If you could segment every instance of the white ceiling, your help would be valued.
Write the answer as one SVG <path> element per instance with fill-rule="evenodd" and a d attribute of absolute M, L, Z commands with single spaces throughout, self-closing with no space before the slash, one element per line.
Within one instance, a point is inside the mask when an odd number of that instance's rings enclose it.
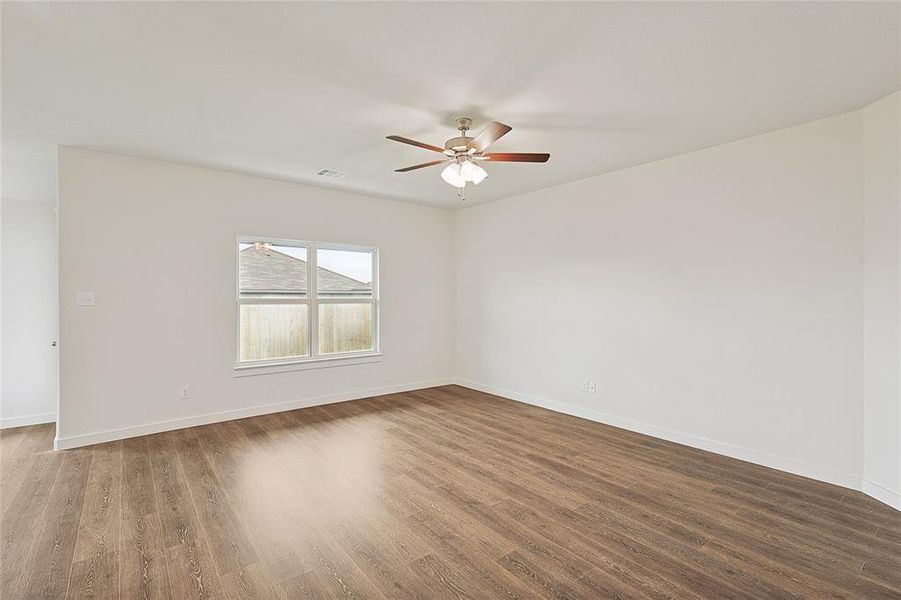
<path fill-rule="evenodd" d="M 756 3 L 251 3 L 3 3 L 2 8 L 2 140 L 4 155 L 4 197 L 30 187 L 12 179 L 42 170 L 9 168 L 12 161 L 53 163 L 56 145 L 69 145 L 227 169 L 448 207 L 460 206 L 453 189 L 440 179 L 438 167 L 398 175 L 393 169 L 434 159 L 430 152 L 383 139 L 386 134 L 400 134 L 438 145 L 453 134 L 452 117 L 471 115 L 476 132 L 488 119 L 506 122 L 514 128 L 492 150 L 552 153 L 548 164 L 488 164 L 489 179 L 469 192 L 468 203 L 488 201 L 645 162 L 858 108 L 901 87 L 899 72 L 899 3 L 840 2 Z M 314 175 L 322 167 L 350 173 L 335 183 Z"/>

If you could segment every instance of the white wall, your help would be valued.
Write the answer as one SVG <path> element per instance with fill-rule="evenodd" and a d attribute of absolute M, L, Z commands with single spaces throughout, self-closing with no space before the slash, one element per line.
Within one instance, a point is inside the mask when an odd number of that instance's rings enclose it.
<path fill-rule="evenodd" d="M 574 182 L 456 213 L 456 375 L 463 384 L 817 478 L 857 488 L 862 464 L 863 329 L 862 314 L 863 210 L 861 200 L 861 113 L 854 112 L 625 170 Z M 590 377 L 599 383 L 597 395 L 580 392 L 580 382 Z"/>
<path fill-rule="evenodd" d="M 2 202 L 2 302 L 2 366 L 2 387 L 0 391 L 0 427 L 11 427 L 52 421 L 56 418 L 57 398 L 57 354 L 51 343 L 57 336 L 57 272 L 56 213 L 52 203 L 4 198 Z"/>
<path fill-rule="evenodd" d="M 865 215 L 864 308 L 864 451 L 863 474 L 865 491 L 887 502 L 901 504 L 901 344 L 901 322 L 898 317 L 901 305 L 901 189 L 899 174 L 901 167 L 901 91 L 863 109 L 863 196 Z"/>
<path fill-rule="evenodd" d="M 164 429 L 388 391 L 447 382 L 452 373 L 452 213 L 444 210 L 216 171 L 62 147 L 59 157 L 60 205 L 60 407 L 57 445 L 65 447 Z M 235 273 L 235 237 L 241 234 L 378 246 L 380 250 L 381 344 L 385 359 L 379 363 L 237 378 L 233 377 L 236 338 Z M 75 290 L 95 291 L 95 307 L 74 307 Z M 176 396 L 179 386 L 191 386 L 191 400 L 181 402 Z"/>
<path fill-rule="evenodd" d="M 192 424 L 455 380 L 462 384 L 865 491 L 901 509 L 901 406 L 901 214 L 899 192 L 901 95 L 897 94 L 865 109 L 629 169 L 451 213 L 441 210 L 239 175 L 73 149 L 60 150 L 60 244 L 61 352 L 60 446 L 70 446 Z M 377 245 L 381 248 L 383 363 L 234 379 L 234 237 L 241 234 Z M 96 291 L 96 307 L 75 308 L 75 289 Z M 586 378 L 598 382 L 597 395 L 579 391 Z M 190 402 L 176 400 L 178 386 L 192 387 Z"/>

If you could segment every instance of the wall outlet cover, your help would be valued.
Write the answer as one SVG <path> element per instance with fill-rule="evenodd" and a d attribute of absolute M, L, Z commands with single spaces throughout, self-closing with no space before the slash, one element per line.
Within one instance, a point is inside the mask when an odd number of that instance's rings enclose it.
<path fill-rule="evenodd" d="M 88 291 L 76 291 L 76 306 L 91 306 L 95 305 L 95 296 L 94 292 Z"/>

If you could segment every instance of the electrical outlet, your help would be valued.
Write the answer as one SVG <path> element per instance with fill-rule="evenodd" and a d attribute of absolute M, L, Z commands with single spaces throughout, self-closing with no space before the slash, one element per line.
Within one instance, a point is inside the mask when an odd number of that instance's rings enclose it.
<path fill-rule="evenodd" d="M 427 361 L 427 367 L 430 368 L 434 368 L 435 366 L 435 359 L 433 358 L 428 358 Z"/>
<path fill-rule="evenodd" d="M 586 390 L 590 393 L 597 393 L 597 383 L 592 380 L 588 382 L 588 390 Z"/>
<path fill-rule="evenodd" d="M 584 380 L 581 385 L 581 391 L 586 393 L 589 392 L 589 386 L 590 384 L 588 380 Z"/>
<path fill-rule="evenodd" d="M 190 388 L 187 386 L 185 386 L 178 389 L 178 398 L 181 400 L 186 400 L 190 399 Z"/>
<path fill-rule="evenodd" d="M 88 291 L 76 291 L 76 306 L 91 306 L 95 305 L 95 296 L 94 292 Z"/>

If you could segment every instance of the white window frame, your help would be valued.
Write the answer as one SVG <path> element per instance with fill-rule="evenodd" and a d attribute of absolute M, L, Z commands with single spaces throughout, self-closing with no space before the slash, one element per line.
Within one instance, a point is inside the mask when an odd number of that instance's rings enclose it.
<path fill-rule="evenodd" d="M 267 373 L 330 367 L 348 364 L 357 364 L 380 361 L 382 356 L 379 341 L 379 251 L 377 247 L 334 243 L 318 242 L 259 236 L 240 235 L 232 248 L 235 253 L 235 284 L 236 298 L 235 321 L 236 325 L 235 362 L 235 376 L 255 375 Z M 309 330 L 309 351 L 307 356 L 278 359 L 240 360 L 241 339 L 240 308 L 242 304 L 302 304 L 307 306 L 307 323 Z M 240 291 L 240 245 L 257 242 L 307 248 L 307 295 L 302 298 L 252 298 L 242 297 Z M 319 304 L 357 304 L 372 304 L 371 322 L 373 346 L 371 350 L 356 352 L 319 353 Z M 372 253 L 372 297 L 340 298 L 318 297 L 318 250 L 340 250 Z"/>

